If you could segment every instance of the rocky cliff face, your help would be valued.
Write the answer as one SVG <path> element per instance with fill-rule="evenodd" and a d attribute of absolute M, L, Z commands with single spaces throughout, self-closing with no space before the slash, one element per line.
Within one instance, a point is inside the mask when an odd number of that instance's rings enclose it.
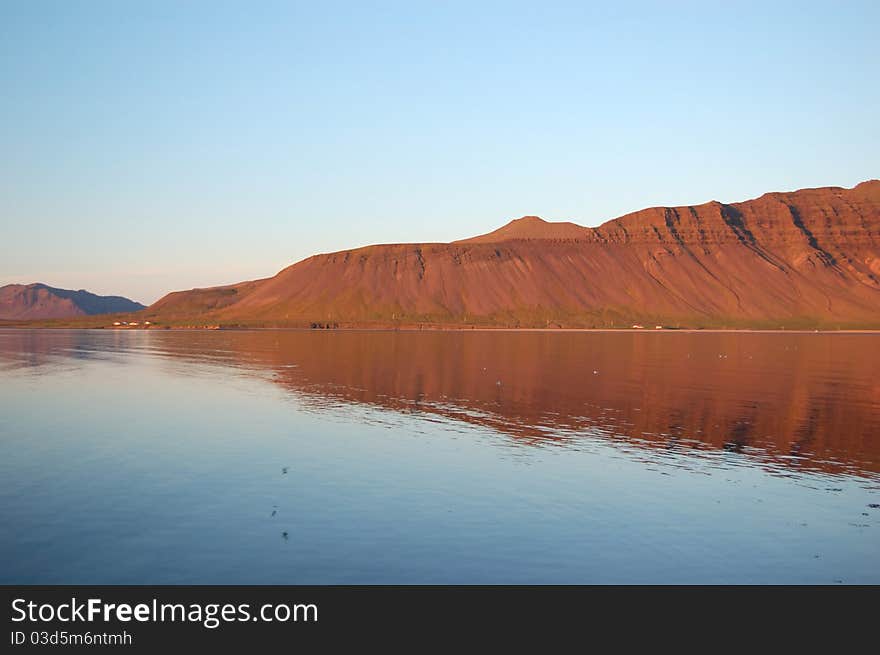
<path fill-rule="evenodd" d="M 76 291 L 55 288 L 39 283 L 25 285 L 12 284 L 0 287 L 0 319 L 22 320 L 64 318 L 87 315 L 137 311 L 143 309 L 144 305 L 119 296 L 99 296 L 83 290 Z"/>
<path fill-rule="evenodd" d="M 448 244 L 380 245 L 310 257 L 265 280 L 166 296 L 148 311 L 157 317 L 196 314 L 212 321 L 234 323 L 375 325 L 466 324 L 530 327 L 619 327 L 633 321 L 682 326 L 732 326 L 801 327 L 845 325 L 880 326 L 880 180 L 847 189 L 833 187 L 767 194 L 754 200 L 730 204 L 712 202 L 697 206 L 649 208 L 589 229 L 572 223 L 548 223 L 536 217 L 521 218 L 487 235 Z"/>

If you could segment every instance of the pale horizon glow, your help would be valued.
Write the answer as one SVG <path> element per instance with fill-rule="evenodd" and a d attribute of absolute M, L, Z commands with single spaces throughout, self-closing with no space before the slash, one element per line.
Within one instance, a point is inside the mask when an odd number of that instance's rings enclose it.
<path fill-rule="evenodd" d="M 876 3 L 630 3 L 608 7 L 576 2 L 518 3 L 260 3 L 7 2 L 0 6 L 0 120 L 0 284 L 38 282 L 152 303 L 167 292 L 267 277 L 310 255 L 378 243 L 446 242 L 488 232 L 523 214 L 593 226 L 644 207 L 742 201 L 770 192 L 822 186 L 850 187 L 880 175 L 880 90 L 875 80 L 880 48 L 875 32 L 880 10 Z"/>

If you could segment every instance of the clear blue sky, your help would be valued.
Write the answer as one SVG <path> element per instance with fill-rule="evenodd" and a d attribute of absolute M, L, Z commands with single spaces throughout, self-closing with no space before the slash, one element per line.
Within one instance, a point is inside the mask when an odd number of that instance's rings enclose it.
<path fill-rule="evenodd" d="M 772 190 L 856 183 L 880 176 L 880 2 L 659 2 L 653 3 L 461 2 L 48 2 L 0 0 L 0 283 L 38 281 L 152 302 L 167 291 L 264 277 L 310 254 L 381 242 L 446 241 L 488 231 L 522 214 L 593 225 L 644 206 L 742 200 Z"/>

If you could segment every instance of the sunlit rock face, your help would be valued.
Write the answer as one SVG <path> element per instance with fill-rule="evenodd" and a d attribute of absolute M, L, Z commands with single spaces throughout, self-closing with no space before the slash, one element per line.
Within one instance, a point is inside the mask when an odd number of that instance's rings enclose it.
<path fill-rule="evenodd" d="M 524 217 L 486 235 L 447 244 L 407 244 L 379 245 L 314 256 L 286 268 L 272 278 L 230 286 L 171 293 L 151 307 L 148 313 L 159 318 L 196 317 L 222 323 L 333 326 L 487 325 L 513 327 L 627 327 L 634 322 L 671 327 L 880 327 L 880 180 L 847 189 L 832 187 L 766 194 L 754 200 L 730 204 L 711 202 L 695 206 L 650 208 L 615 219 L 595 228 Z"/>

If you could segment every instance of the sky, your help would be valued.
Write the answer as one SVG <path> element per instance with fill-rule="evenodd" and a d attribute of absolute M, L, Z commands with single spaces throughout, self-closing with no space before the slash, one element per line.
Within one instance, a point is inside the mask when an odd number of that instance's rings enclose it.
<path fill-rule="evenodd" d="M 488 232 L 523 214 L 593 225 L 648 206 L 740 201 L 769 191 L 853 184 L 880 176 L 879 2 L 478 2 L 82 2 L 0 1 L 0 284 L 38 282 L 153 302 L 169 291 L 266 277 L 309 255 L 376 243 L 448 241 Z"/>

